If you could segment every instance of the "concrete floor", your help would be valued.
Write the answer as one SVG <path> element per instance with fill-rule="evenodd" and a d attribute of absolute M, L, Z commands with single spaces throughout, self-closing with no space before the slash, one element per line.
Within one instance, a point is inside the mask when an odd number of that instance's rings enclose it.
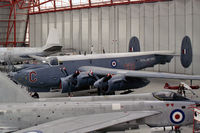
<path fill-rule="evenodd" d="M 138 89 L 134 90 L 133 94 L 134 93 L 138 93 L 153 92 L 161 90 L 164 90 L 164 88 L 163 88 L 166 82 L 167 82 L 172 85 L 177 85 L 181 82 L 179 80 L 175 80 L 167 79 L 169 80 L 163 79 L 150 79 L 150 84 L 145 87 Z M 147 126 L 145 125 L 140 126 L 140 129 L 135 130 L 129 130 L 124 132 L 127 133 L 168 133 L 169 131 L 169 130 L 164 132 L 162 128 L 155 128 L 151 129 Z M 58 92 L 54 93 L 39 93 L 40 97 L 52 97 L 63 96 L 67 96 L 67 94 L 62 94 L 62 95 Z M 192 133 L 192 124 L 191 126 L 183 127 L 181 127 L 181 132 L 184 133 Z M 190 98 L 197 100 L 200 100 L 200 97 L 193 96 L 191 93 L 186 93 L 186 95 Z M 200 81 L 193 81 L 193 85 L 200 85 Z M 194 90 L 195 93 L 200 96 L 200 90 Z M 188 84 L 190 84 L 190 81 L 182 81 Z M 7 75 L 4 73 L 0 73 L 0 77 L 2 75 Z M 19 87 L 20 87 L 20 85 L 16 85 Z M 22 89 L 25 89 L 23 86 Z"/>

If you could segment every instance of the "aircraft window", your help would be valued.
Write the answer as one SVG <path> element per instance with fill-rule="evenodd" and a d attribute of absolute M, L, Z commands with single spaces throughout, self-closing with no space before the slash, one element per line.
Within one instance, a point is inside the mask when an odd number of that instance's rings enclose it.
<path fill-rule="evenodd" d="M 166 91 L 161 91 L 163 92 L 155 92 L 154 91 L 153 96 L 159 100 L 164 101 L 185 101 L 190 100 L 176 93 L 172 92 L 168 91 L 170 92 Z"/>

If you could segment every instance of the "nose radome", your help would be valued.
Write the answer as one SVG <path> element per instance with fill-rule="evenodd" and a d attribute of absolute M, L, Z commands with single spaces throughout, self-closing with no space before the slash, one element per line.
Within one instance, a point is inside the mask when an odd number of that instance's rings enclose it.
<path fill-rule="evenodd" d="M 9 78 L 13 78 L 16 72 L 9 72 L 8 75 Z"/>
<path fill-rule="evenodd" d="M 9 74 L 8 72 L 8 77 L 17 84 L 18 82 L 18 72 L 10 72 Z"/>
<path fill-rule="evenodd" d="M 16 79 L 16 76 L 19 74 L 16 72 L 9 72 L 8 75 L 9 78 L 12 79 Z"/>

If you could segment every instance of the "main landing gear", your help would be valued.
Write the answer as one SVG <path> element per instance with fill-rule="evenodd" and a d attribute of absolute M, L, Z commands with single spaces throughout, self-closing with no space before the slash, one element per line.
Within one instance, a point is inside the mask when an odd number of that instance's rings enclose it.
<path fill-rule="evenodd" d="M 30 96 L 31 94 L 31 97 L 38 99 L 39 98 L 39 94 L 36 92 L 35 91 L 33 95 L 31 92 Z"/>
<path fill-rule="evenodd" d="M 181 133 L 180 126 L 175 126 L 175 128 L 172 127 L 172 130 L 168 133 Z"/>

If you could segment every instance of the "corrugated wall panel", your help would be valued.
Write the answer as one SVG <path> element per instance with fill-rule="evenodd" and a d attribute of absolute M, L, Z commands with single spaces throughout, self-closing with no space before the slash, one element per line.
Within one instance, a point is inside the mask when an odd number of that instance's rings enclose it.
<path fill-rule="evenodd" d="M 109 52 L 110 48 L 109 37 L 110 34 L 109 33 L 110 29 L 109 31 L 109 11 L 110 7 L 107 7 L 103 9 L 102 12 L 102 47 L 104 48 L 105 52 Z"/>
<path fill-rule="evenodd" d="M 192 34 L 193 30 L 193 28 L 192 24 L 193 26 L 192 21 L 193 23 L 192 14 L 192 9 L 193 11 L 192 6 L 192 1 L 191 0 L 187 1 L 189 0 L 185 0 L 186 4 L 185 2 L 185 18 L 186 16 L 185 21 L 186 19 L 185 24 L 185 35 L 187 35 L 191 37 L 193 36 L 193 32 Z M 185 69 L 185 73 L 191 74 L 192 72 L 193 74 L 192 64 L 189 68 Z"/>
<path fill-rule="evenodd" d="M 71 48 L 72 46 L 71 42 L 72 38 L 71 40 L 72 35 L 71 30 L 71 18 L 70 20 L 71 16 L 71 12 L 67 12 L 65 13 L 64 14 L 64 28 L 63 26 L 64 32 L 64 48 Z"/>
<path fill-rule="evenodd" d="M 98 26 L 99 23 L 98 18 L 98 8 L 94 8 L 92 9 L 91 10 L 91 15 L 92 13 L 91 19 L 92 17 L 91 24 L 91 42 L 90 47 L 92 47 L 93 46 L 95 54 L 96 53 L 100 52 L 97 50 L 99 50 L 98 47 L 99 49 L 98 38 L 99 31 Z"/>
<path fill-rule="evenodd" d="M 36 31 L 35 37 L 36 35 L 35 45 L 33 46 L 40 47 L 42 43 L 42 23 L 41 25 L 42 21 L 42 16 L 40 15 L 36 15 L 35 18 L 35 23 L 36 21 L 35 28 L 35 33 Z"/>
<path fill-rule="evenodd" d="M 175 31 L 175 3 L 173 2 L 169 2 L 169 21 L 168 19 L 169 23 L 169 50 L 170 50 L 174 51 L 176 47 L 175 45 L 176 45 L 175 39 L 176 41 L 175 33 L 176 29 Z M 174 73 L 175 71 L 175 58 L 173 58 L 169 64 L 169 72 L 170 72 Z"/>
<path fill-rule="evenodd" d="M 134 36 L 135 36 L 139 37 L 140 31 L 139 24 L 140 26 L 140 9 L 139 11 L 140 7 L 139 5 L 130 5 L 131 11 L 131 37 Z"/>
<path fill-rule="evenodd" d="M 46 43 L 47 37 L 49 32 L 49 28 L 48 23 L 49 25 L 48 20 L 48 14 L 42 14 L 42 25 L 41 23 L 42 27 L 42 30 L 41 28 L 42 32 L 41 31 L 42 39 L 42 44 L 45 45 Z M 41 44 L 40 43 L 40 45 L 41 45 Z"/>
<path fill-rule="evenodd" d="M 146 69 L 149 70 L 193 74 L 200 74 L 199 68 L 200 56 L 199 52 L 200 48 L 199 42 L 200 42 L 200 0 L 173 0 L 175 1 L 139 4 L 123 5 L 116 6 L 85 9 L 43 14 L 30 16 L 30 36 L 31 46 L 42 46 L 46 41 L 47 33 L 51 27 L 57 27 L 59 32 L 60 40 L 64 45 L 64 48 L 74 48 L 78 51 L 86 51 L 89 53 L 93 44 L 95 53 L 102 53 L 103 48 L 107 52 L 124 52 L 128 51 L 128 45 L 130 37 L 137 36 L 140 41 L 142 51 L 157 50 L 173 50 L 180 54 L 180 48 L 183 37 L 187 34 L 191 39 L 194 52 L 193 65 L 186 69 L 181 66 L 179 55 L 172 60 L 170 64 L 162 65 L 158 65 L 153 68 Z"/>
<path fill-rule="evenodd" d="M 157 5 L 154 5 L 154 20 L 153 31 L 152 35 L 153 34 L 154 49 L 154 51 L 156 51 L 160 50 L 159 43 L 160 45 L 160 32 L 159 27 L 160 23 L 159 19 L 160 21 L 159 16 L 160 7 L 159 4 L 155 4 Z M 159 65 L 155 65 L 157 66 L 154 66 L 154 71 L 159 71 L 159 67 L 160 69 Z"/>
<path fill-rule="evenodd" d="M 145 4 L 145 26 L 144 24 L 145 28 L 145 41 L 144 39 L 145 43 L 144 41 L 145 47 L 145 49 L 149 51 L 153 51 L 154 50 L 154 46 L 153 41 L 154 37 L 152 33 L 153 29 L 154 31 L 154 26 L 153 22 L 154 20 L 153 16 L 154 12 L 153 8 L 153 4 Z M 146 70 L 152 71 L 153 70 L 153 66 L 152 68 L 147 68 Z"/>
<path fill-rule="evenodd" d="M 200 61 L 200 51 L 199 53 L 200 49 L 200 1 L 198 0 L 193 0 L 193 50 L 194 54 L 193 59 L 193 74 L 199 74 L 200 72 L 199 66 L 200 64 L 199 65 Z"/>
<path fill-rule="evenodd" d="M 89 49 L 89 45 L 88 47 L 89 42 L 88 38 L 89 34 L 88 35 L 89 32 L 88 25 L 89 27 L 88 23 L 89 15 L 88 11 L 90 10 L 86 9 L 84 10 L 82 10 L 82 51 L 87 51 L 88 53 Z"/>
<path fill-rule="evenodd" d="M 117 16 L 118 19 L 116 20 L 117 22 L 117 27 L 119 27 L 119 29 L 115 32 L 117 33 L 116 38 L 116 44 L 115 42 L 116 48 L 116 52 L 126 52 L 127 50 L 127 44 L 128 42 L 126 41 L 127 33 L 127 27 L 126 29 L 127 25 L 127 6 L 122 6 L 118 8 L 117 9 L 117 14 L 118 18 Z"/>
<path fill-rule="evenodd" d="M 60 38 L 60 43 L 63 44 L 64 44 L 64 27 L 63 29 L 64 25 L 64 13 L 62 12 L 57 12 L 56 15 L 56 28 L 58 32 L 58 36 L 60 37 L 59 40 Z"/>
<path fill-rule="evenodd" d="M 179 53 L 180 53 L 180 49 L 182 40 L 185 35 L 185 20 L 184 11 L 185 7 L 184 4 L 185 6 L 184 2 L 185 4 L 184 0 L 178 0 L 174 1 L 176 6 L 175 7 L 175 24 L 176 22 L 175 26 L 176 24 L 175 28 L 176 32 L 175 31 L 176 43 L 176 52 Z M 184 73 L 184 69 L 181 64 L 180 59 L 179 57 L 176 57 L 176 72 L 179 73 Z"/>
<path fill-rule="evenodd" d="M 159 6 L 159 20 L 160 18 L 159 23 L 160 23 L 159 26 L 159 31 L 160 29 L 159 34 L 160 34 L 159 39 L 159 46 L 160 44 L 159 48 L 161 48 L 158 50 L 169 50 L 169 13 L 168 2 L 164 3 L 160 3 Z M 169 69 L 168 64 L 164 65 L 160 65 L 160 71 L 164 71 Z"/>
<path fill-rule="evenodd" d="M 79 21 L 80 17 L 79 19 L 80 12 L 81 11 L 77 10 L 73 12 L 73 47 L 71 48 L 77 49 L 79 52 L 80 48 L 80 43 L 79 45 L 80 39 L 80 37 L 79 34 L 80 36 L 79 32 L 80 30 L 79 25 Z"/>

